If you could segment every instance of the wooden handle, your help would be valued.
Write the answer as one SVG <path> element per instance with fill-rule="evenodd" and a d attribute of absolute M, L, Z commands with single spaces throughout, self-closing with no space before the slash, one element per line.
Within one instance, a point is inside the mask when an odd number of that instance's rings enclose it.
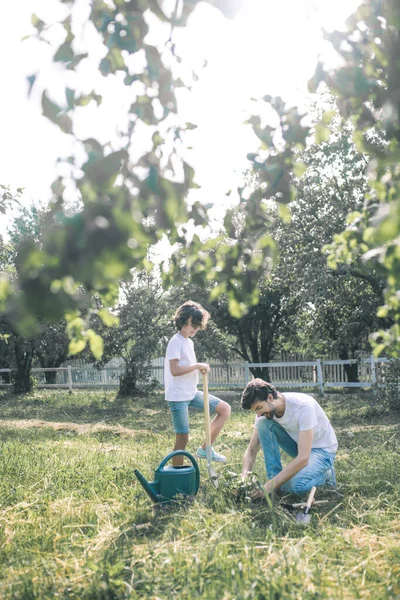
<path fill-rule="evenodd" d="M 312 504 L 316 490 L 316 486 L 313 486 L 310 491 L 309 496 L 308 496 L 305 508 L 305 512 L 308 512 Z"/>
<path fill-rule="evenodd" d="M 203 398 L 204 406 L 205 428 L 205 436 L 206 446 L 211 446 L 210 422 L 209 399 L 207 371 L 203 372 Z"/>

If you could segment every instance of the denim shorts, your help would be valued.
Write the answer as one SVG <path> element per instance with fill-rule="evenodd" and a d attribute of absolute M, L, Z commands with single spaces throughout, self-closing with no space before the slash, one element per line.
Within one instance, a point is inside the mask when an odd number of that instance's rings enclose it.
<path fill-rule="evenodd" d="M 176 434 L 187 434 L 189 431 L 189 424 L 188 411 L 189 407 L 198 410 L 204 410 L 203 392 L 197 391 L 194 397 L 191 401 L 168 401 L 171 413 L 174 429 Z M 221 401 L 220 399 L 210 394 L 209 399 L 210 414 L 215 413 L 216 407 Z"/>

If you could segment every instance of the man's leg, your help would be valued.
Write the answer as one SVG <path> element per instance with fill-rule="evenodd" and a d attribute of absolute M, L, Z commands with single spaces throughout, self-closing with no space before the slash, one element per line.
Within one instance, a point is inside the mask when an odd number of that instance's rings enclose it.
<path fill-rule="evenodd" d="M 259 439 L 263 451 L 268 480 L 271 479 L 282 470 L 280 451 L 281 447 L 289 456 L 293 457 L 297 456 L 298 450 L 297 444 L 290 436 L 283 427 L 273 420 L 269 420 L 264 417 L 257 419 L 256 423 Z"/>
<path fill-rule="evenodd" d="M 335 454 L 327 452 L 328 451 L 318 448 L 313 448 L 311 452 L 307 466 L 300 470 L 297 474 L 279 488 L 285 493 L 291 493 L 300 494 L 308 492 L 313 486 L 319 486 L 325 484 L 327 476 L 326 473 L 333 465 Z"/>

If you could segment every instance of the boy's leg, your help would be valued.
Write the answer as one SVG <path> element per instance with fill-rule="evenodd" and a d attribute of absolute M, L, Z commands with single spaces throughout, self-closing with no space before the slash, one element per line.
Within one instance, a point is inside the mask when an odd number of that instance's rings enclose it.
<path fill-rule="evenodd" d="M 209 396 L 210 408 L 210 413 L 215 406 L 215 411 L 216 415 L 210 425 L 211 441 L 212 445 L 216 439 L 221 431 L 223 427 L 228 420 L 230 416 L 231 412 L 231 406 L 227 403 L 212 395 Z"/>
<path fill-rule="evenodd" d="M 307 465 L 288 481 L 281 486 L 281 490 L 286 493 L 291 493 L 300 494 L 308 492 L 313 486 L 319 486 L 325 484 L 327 480 L 327 475 L 326 473 L 333 465 L 335 454 L 319 448 L 313 448 Z"/>
<path fill-rule="evenodd" d="M 174 428 L 176 435 L 175 444 L 173 450 L 185 450 L 189 439 L 189 431 L 188 408 L 189 402 L 168 402 L 169 405 Z M 184 456 L 174 456 L 171 463 L 175 466 L 181 466 L 184 460 Z"/>
<path fill-rule="evenodd" d="M 211 444 L 213 444 L 231 414 L 231 405 L 212 395 L 209 395 L 209 403 L 210 415 L 217 413 L 210 425 Z M 195 397 L 188 406 L 197 410 L 204 410 L 203 392 L 197 392 Z M 220 462 L 225 462 L 226 459 L 222 455 L 217 455 L 214 451 L 212 452 L 219 457 Z M 201 447 L 204 451 L 206 445 L 204 441 Z"/>
<path fill-rule="evenodd" d="M 264 417 L 257 419 L 256 423 L 259 439 L 263 452 L 267 475 L 267 479 L 271 479 L 279 473 L 282 469 L 280 450 L 281 447 L 289 456 L 294 457 L 298 455 L 298 448 L 297 444 L 290 436 L 283 427 L 273 420 L 269 420 Z"/>

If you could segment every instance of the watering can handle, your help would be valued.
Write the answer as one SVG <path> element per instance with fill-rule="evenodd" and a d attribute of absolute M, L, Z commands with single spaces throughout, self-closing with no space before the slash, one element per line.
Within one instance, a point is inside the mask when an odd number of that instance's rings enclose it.
<path fill-rule="evenodd" d="M 196 492 L 198 491 L 200 483 L 200 474 L 197 462 L 191 454 L 183 450 L 176 450 L 167 455 L 161 462 L 157 470 L 161 470 L 170 459 L 175 456 L 182 455 L 187 457 L 192 463 L 195 469 L 196 473 Z"/>

